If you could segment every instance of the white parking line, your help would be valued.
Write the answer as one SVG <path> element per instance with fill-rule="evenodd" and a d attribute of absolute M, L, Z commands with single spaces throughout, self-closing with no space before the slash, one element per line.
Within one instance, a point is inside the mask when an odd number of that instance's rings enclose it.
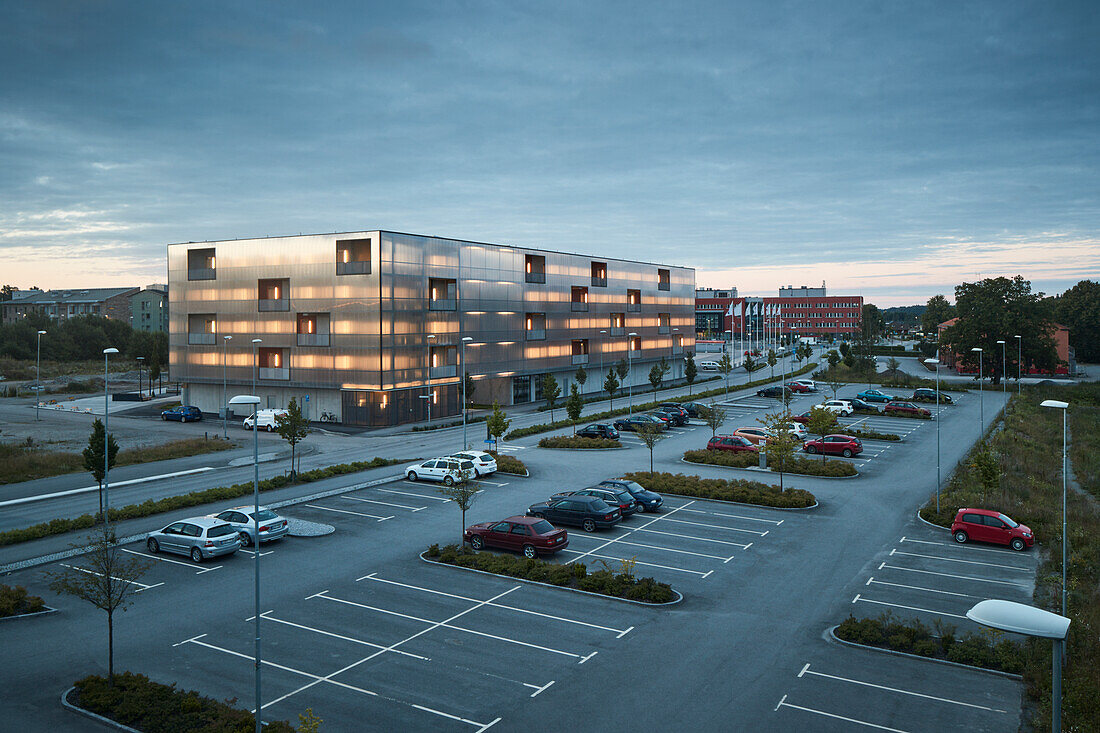
<path fill-rule="evenodd" d="M 704 572 L 640 561 L 635 559 L 633 563 L 640 566 L 653 567 L 663 569 L 677 571 L 706 577 L 713 571 Z M 567 550 L 562 550 L 562 552 L 570 554 L 584 555 L 602 560 L 606 560 L 622 562 L 623 558 L 606 555 L 596 554 L 590 552 L 584 553 L 577 550 Z"/>
<path fill-rule="evenodd" d="M 164 585 L 164 582 L 151 585 L 141 583 L 135 580 L 129 580 L 112 576 L 108 576 L 113 580 L 123 583 L 128 583 L 141 587 L 135 593 L 150 589 L 156 587 Z M 99 577 L 107 577 L 102 573 L 78 566 L 70 565 L 63 563 L 58 563 L 62 566 L 74 570 Z"/>
<path fill-rule="evenodd" d="M 529 683 L 523 683 L 527 686 L 535 689 L 535 692 L 530 695 L 531 699 L 535 697 L 555 683 L 556 681 L 552 680 L 544 685 L 540 687 L 533 685 Z"/>
<path fill-rule="evenodd" d="M 415 512 L 420 511 L 428 507 L 413 507 L 406 505 L 381 501 L 367 499 L 359 497 L 343 496 L 341 498 L 348 500 L 352 500 L 367 503 L 389 506 L 406 509 Z"/>
<path fill-rule="evenodd" d="M 510 482 L 495 482 L 480 478 L 474 479 L 477 482 L 487 484 L 494 486 L 501 487 L 509 485 Z"/>
<path fill-rule="evenodd" d="M 677 523 L 722 530 L 755 534 L 762 537 L 768 534 L 770 530 L 762 531 L 737 528 L 694 522 L 688 520 L 674 519 L 667 519 L 667 521 Z"/>
<path fill-rule="evenodd" d="M 254 556 L 256 555 L 256 551 L 244 549 L 243 548 L 238 551 L 240 552 Z M 269 555 L 274 553 L 274 550 L 268 550 L 268 551 L 258 553 L 261 557 Z"/>
<path fill-rule="evenodd" d="M 881 685 L 819 672 L 810 669 L 811 664 L 807 663 L 797 675 L 799 679 L 808 674 L 848 683 L 922 698 L 942 702 L 999 713 L 1008 713 L 1004 710 L 960 701 Z"/>
<path fill-rule="evenodd" d="M 987 596 L 982 596 L 922 587 L 888 582 L 877 580 L 876 581 L 872 575 L 865 584 L 867 586 L 874 584 L 916 590 L 925 592 L 929 592 L 961 597 L 987 599 Z"/>
<path fill-rule="evenodd" d="M 411 492 L 389 489 L 384 489 L 380 488 L 378 491 L 382 492 L 414 497 L 445 502 L 452 501 L 449 499 L 444 497 L 427 495 Z"/>
<path fill-rule="evenodd" d="M 711 559 L 722 560 L 725 562 L 732 558 L 671 548 L 621 540 L 616 544 L 652 549 L 662 551 L 689 555 Z M 573 539 L 574 541 L 579 537 L 584 539 L 585 535 L 575 535 Z"/>
<path fill-rule="evenodd" d="M 622 635 L 627 631 L 583 621 L 553 615 L 531 610 L 493 602 L 484 604 L 486 606 L 510 610 L 595 628 L 617 634 Z M 356 582 L 367 580 L 378 582 L 470 602 L 478 602 L 477 599 L 437 590 L 376 577 L 375 572 L 356 579 Z"/>
<path fill-rule="evenodd" d="M 968 620 L 966 616 L 957 614 L 911 606 L 889 603 L 866 598 L 863 598 L 861 594 L 857 594 L 851 603 L 863 602 L 886 606 L 935 614 L 937 615 L 948 616 L 961 619 Z"/>
<path fill-rule="evenodd" d="M 993 567 L 1024 572 L 1031 572 L 1030 568 L 1023 568 L 1011 565 L 1007 565 L 1001 564 L 959 559 L 905 552 L 894 549 L 891 549 L 890 556 L 899 555 L 917 557 L 929 559 L 960 563 Z"/>
<path fill-rule="evenodd" d="M 644 532 L 689 539 L 720 544 L 740 547 L 743 549 L 748 549 L 752 543 L 747 544 L 724 540 L 712 539 L 677 533 L 638 528 L 634 531 Z"/>
<path fill-rule="evenodd" d="M 684 509 L 685 512 L 703 514 L 733 518 L 751 521 L 765 522 L 777 525 L 777 526 L 781 524 L 786 520 L 779 520 L 750 517 L 725 513 L 693 509 Z"/>
<path fill-rule="evenodd" d="M 193 563 L 189 563 L 170 559 L 122 548 L 122 551 L 156 561 L 179 565 L 192 569 L 196 567 Z M 197 570 L 195 574 L 201 574 L 219 569 L 224 566 L 214 566 Z"/>
<path fill-rule="evenodd" d="M 888 569 L 919 573 L 968 580 L 1006 585 L 1022 588 L 1026 588 L 1027 585 L 1016 582 L 973 576 L 969 576 L 954 574 L 897 566 L 893 566 L 884 562 L 880 564 L 879 569 Z"/>
<path fill-rule="evenodd" d="M 903 536 L 898 543 L 915 543 L 963 549 L 966 552 L 979 552 L 997 554 L 1003 557 L 1008 556 L 1015 556 L 1015 551 L 969 546 L 963 548 L 957 543 L 948 543 L 919 540 Z"/>
<path fill-rule="evenodd" d="M 347 510 L 336 509 L 312 504 L 305 504 L 304 506 L 321 510 L 346 514 L 370 518 L 375 519 L 379 522 L 394 518 L 393 516 L 381 516 L 358 512 Z"/>
<path fill-rule="evenodd" d="M 272 622 L 304 630 L 345 641 L 378 649 L 387 649 L 383 645 L 367 641 L 354 638 L 277 618 L 271 615 L 272 610 L 261 614 L 261 619 Z M 431 658 L 402 650 L 394 649 L 393 653 L 414 658 L 423 661 L 430 661 Z M 250 617 L 247 621 L 251 621 L 255 617 Z"/>
<path fill-rule="evenodd" d="M 840 715 L 793 704 L 785 702 L 788 696 L 784 695 L 775 708 L 776 712 L 781 707 L 787 707 L 827 717 L 881 730 L 890 731 L 894 733 L 908 733 L 907 731 L 876 724 Z"/>
<path fill-rule="evenodd" d="M 644 531 L 644 528 L 656 522 L 666 518 L 679 511 L 695 503 L 693 500 L 663 515 L 655 517 L 641 527 L 626 529 L 627 535 L 621 535 L 606 542 L 588 553 L 582 553 L 580 556 L 568 562 L 571 563 L 599 550 L 618 541 L 621 537 L 625 537 L 631 533 L 639 531 Z"/>

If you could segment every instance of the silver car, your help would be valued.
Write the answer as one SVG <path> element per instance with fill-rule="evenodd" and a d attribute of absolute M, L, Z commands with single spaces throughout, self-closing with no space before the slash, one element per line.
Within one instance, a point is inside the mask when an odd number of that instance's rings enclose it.
<path fill-rule="evenodd" d="M 255 527 L 254 516 L 259 522 L 259 535 L 261 543 L 279 539 L 285 536 L 288 532 L 289 528 L 287 520 L 274 512 L 261 506 L 257 515 L 255 507 L 243 506 L 227 510 L 214 515 L 214 518 L 227 522 L 234 527 L 240 536 L 242 546 L 251 548 L 255 543 Z"/>
<path fill-rule="evenodd" d="M 421 479 L 441 482 L 448 486 L 452 485 L 463 476 L 476 477 L 476 470 L 474 464 L 471 460 L 464 460 L 446 457 L 425 461 L 407 468 L 405 474 L 410 481 L 417 481 Z"/>
<path fill-rule="evenodd" d="M 213 517 L 195 517 L 175 522 L 158 531 L 150 532 L 147 536 L 147 546 L 150 552 L 155 553 L 161 550 L 189 556 L 194 562 L 199 563 L 206 559 L 235 553 L 241 546 L 240 536 L 237 530 L 229 523 Z"/>

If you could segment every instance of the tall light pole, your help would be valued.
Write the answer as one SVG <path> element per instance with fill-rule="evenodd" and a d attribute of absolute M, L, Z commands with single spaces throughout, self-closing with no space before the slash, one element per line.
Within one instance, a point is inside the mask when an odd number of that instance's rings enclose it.
<path fill-rule="evenodd" d="M 136 356 L 136 360 L 138 364 L 139 376 L 139 402 L 142 398 L 142 368 L 144 357 L 140 356 Z"/>
<path fill-rule="evenodd" d="M 36 421 L 39 421 L 39 407 L 41 400 L 40 371 L 40 352 L 41 336 L 47 333 L 45 330 L 37 330 L 37 337 L 36 364 L 36 383 L 35 387 L 36 405 Z"/>
<path fill-rule="evenodd" d="M 604 363 L 604 350 L 607 340 L 605 335 L 609 332 L 605 329 L 602 329 L 598 332 L 601 334 L 600 347 L 600 379 L 604 379 L 606 377 L 602 374 L 602 370 Z M 602 383 L 598 383 L 598 386 L 602 386 Z"/>
<path fill-rule="evenodd" d="M 940 370 L 940 359 L 929 358 L 924 360 L 924 364 L 934 365 L 936 369 L 936 402 L 937 412 L 936 416 L 937 456 L 936 505 L 937 516 L 940 510 L 941 465 L 940 458 L 940 384 L 939 380 Z"/>
<path fill-rule="evenodd" d="M 637 337 L 637 332 L 629 332 L 627 339 L 628 372 L 627 376 L 628 386 L 628 397 L 629 401 L 628 410 L 628 415 L 632 415 L 632 386 L 631 382 L 632 370 L 633 338 Z"/>
<path fill-rule="evenodd" d="M 674 351 L 675 347 L 675 339 L 680 329 L 675 327 L 670 330 L 672 331 L 670 341 L 670 357 L 671 363 L 675 364 L 676 360 Z M 673 379 L 677 378 L 676 377 L 674 368 L 673 373 Z"/>
<path fill-rule="evenodd" d="M 1066 572 L 1067 558 L 1067 512 L 1066 508 L 1067 498 L 1067 453 L 1066 449 L 1067 423 L 1066 419 L 1068 403 L 1063 401 L 1053 400 L 1044 400 L 1040 405 L 1044 407 L 1061 409 L 1063 413 L 1063 447 L 1062 476 L 1063 480 L 1062 533 L 1062 615 L 1067 616 L 1067 576 Z"/>
<path fill-rule="evenodd" d="M 1005 340 L 999 340 L 995 343 L 1002 345 L 1002 370 L 1001 374 L 1002 388 L 1002 393 L 1006 394 L 1006 383 L 1007 377 L 1006 373 L 1007 369 L 1006 356 L 1006 344 Z"/>
<path fill-rule="evenodd" d="M 1017 340 L 1018 348 L 1018 378 L 1017 383 L 1019 396 L 1021 389 L 1022 367 L 1022 339 L 1021 335 L 1016 335 L 1013 337 Z"/>
<path fill-rule="evenodd" d="M 427 354 L 427 393 L 426 397 L 427 413 L 427 423 L 430 427 L 431 417 L 432 392 L 431 385 L 431 369 L 432 371 L 431 355 L 432 341 L 436 338 L 435 334 L 428 334 L 426 338 Z"/>
<path fill-rule="evenodd" d="M 230 334 L 223 336 L 223 398 L 222 402 L 223 422 L 223 437 L 228 440 L 227 425 L 228 407 L 226 389 L 226 354 L 228 342 L 233 338 Z"/>
<path fill-rule="evenodd" d="M 262 733 L 261 715 L 262 711 L 261 684 L 261 644 L 260 621 L 261 617 L 260 594 L 260 542 L 258 468 L 258 419 L 254 419 L 252 429 L 254 436 L 254 501 L 253 528 L 255 540 L 253 555 L 254 559 L 254 591 L 255 607 L 254 611 L 255 647 L 254 671 L 255 675 L 255 733 Z M 254 414 L 258 413 L 260 398 L 254 395 L 236 395 L 228 403 L 249 405 Z"/>
<path fill-rule="evenodd" d="M 979 347 L 975 347 L 970 350 L 973 352 L 977 352 L 979 356 L 979 393 L 980 415 L 980 422 L 979 439 L 984 433 L 984 414 L 983 391 L 983 349 Z"/>
<path fill-rule="evenodd" d="M 462 407 L 463 421 L 463 450 L 467 450 L 467 419 L 466 412 L 468 403 L 467 399 L 466 382 L 465 346 L 467 342 L 474 340 L 468 336 L 461 339 L 461 359 L 462 399 L 463 403 Z"/>
<path fill-rule="evenodd" d="M 118 349 L 113 347 L 103 348 L 104 362 L 104 396 L 105 400 L 104 429 L 104 440 L 103 444 L 104 456 L 104 478 L 103 482 L 104 502 L 104 518 L 105 528 L 109 526 L 109 479 L 108 475 L 109 469 L 109 415 L 108 380 L 108 355 L 119 353 Z"/>
<path fill-rule="evenodd" d="M 251 342 L 253 346 L 253 365 L 252 394 L 258 397 L 256 390 L 256 378 L 258 366 L 257 351 L 258 344 L 262 343 L 262 339 L 258 338 L 253 338 Z"/>

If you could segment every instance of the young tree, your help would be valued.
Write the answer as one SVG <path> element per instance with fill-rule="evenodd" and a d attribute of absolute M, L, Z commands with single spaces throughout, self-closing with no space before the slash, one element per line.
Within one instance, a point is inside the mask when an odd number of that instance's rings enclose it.
<path fill-rule="evenodd" d="M 850 352 L 843 357 L 843 364 L 850 369 L 854 367 L 856 363 L 856 359 L 853 353 Z"/>
<path fill-rule="evenodd" d="M 470 469 L 453 471 L 451 475 L 454 483 L 450 486 L 444 486 L 439 489 L 440 493 L 458 506 L 461 511 L 461 528 L 460 537 L 464 537 L 465 525 L 465 515 L 474 502 L 480 490 L 479 484 L 474 478 L 474 471 Z"/>
<path fill-rule="evenodd" d="M 744 358 L 743 365 L 746 371 L 750 373 L 756 368 L 756 363 L 753 359 L 751 354 L 746 354 Z"/>
<path fill-rule="evenodd" d="M 105 475 L 104 449 L 105 437 L 105 429 L 101 420 L 96 418 L 93 423 L 93 429 L 88 441 L 88 446 L 82 451 L 84 468 L 90 472 L 99 486 L 99 516 L 103 516 L 104 508 L 103 483 Z M 106 439 L 106 447 L 108 468 L 113 468 L 114 466 L 119 447 L 113 435 L 108 435 Z"/>
<path fill-rule="evenodd" d="M 497 401 L 493 402 L 493 410 L 486 422 L 488 433 L 495 443 L 506 433 L 511 422 L 507 417 Z"/>
<path fill-rule="evenodd" d="M 722 357 L 718 362 L 718 370 L 724 375 L 725 381 L 725 392 L 728 397 L 729 383 L 729 375 L 733 368 L 732 361 L 727 353 L 723 353 Z"/>
<path fill-rule="evenodd" d="M 727 415 L 727 410 L 712 403 L 703 409 L 701 416 L 704 421 L 712 431 L 712 437 L 716 436 L 717 431 L 725 422 Z"/>
<path fill-rule="evenodd" d="M 777 356 L 774 349 L 769 349 L 767 353 L 766 359 L 768 364 L 771 369 L 771 378 L 774 379 L 774 367 L 778 361 Z"/>
<path fill-rule="evenodd" d="M 565 407 L 568 417 L 573 423 L 573 433 L 576 434 L 576 424 L 580 417 L 584 407 L 584 401 L 575 382 L 571 387 L 570 394 L 565 403 Z"/>
<path fill-rule="evenodd" d="M 576 382 L 583 388 L 586 382 L 588 377 L 587 372 L 581 364 L 574 376 Z"/>
<path fill-rule="evenodd" d="M 829 434 L 837 425 L 837 418 L 835 413 L 820 406 L 814 406 L 810 411 L 806 426 L 809 433 L 819 436 L 824 440 L 825 436 Z M 822 450 L 822 462 L 825 463 L 826 457 L 824 450 Z"/>
<path fill-rule="evenodd" d="M 685 380 L 689 387 L 689 397 L 691 394 L 692 386 L 697 377 L 698 372 L 697 369 L 693 354 L 689 353 L 685 360 Z"/>
<path fill-rule="evenodd" d="M 841 357 L 839 353 L 835 350 L 830 350 L 827 354 L 827 359 L 830 369 L 834 369 L 841 361 Z"/>
<path fill-rule="evenodd" d="M 630 365 L 627 359 L 621 359 L 614 367 L 618 377 L 620 384 L 625 384 L 626 381 L 630 373 Z"/>
<path fill-rule="evenodd" d="M 548 409 L 551 413 L 551 422 L 554 422 L 554 411 L 557 400 L 561 393 L 561 389 L 555 377 L 551 374 L 547 373 L 542 377 L 542 392 Z"/>
<path fill-rule="evenodd" d="M 108 684 L 113 685 L 113 625 L 115 611 L 126 609 L 132 602 L 132 595 L 138 591 L 137 581 L 151 566 L 150 562 L 131 555 L 123 555 L 113 528 L 103 524 L 90 534 L 83 545 L 74 545 L 83 555 L 82 566 L 59 566 L 64 570 L 46 573 L 54 592 L 73 596 L 89 603 L 107 613 L 108 639 Z"/>
<path fill-rule="evenodd" d="M 850 354 L 851 348 L 848 342 L 846 341 L 840 344 L 839 349 L 841 357 L 846 357 Z"/>
<path fill-rule="evenodd" d="M 771 436 L 766 442 L 767 463 L 771 469 L 779 473 L 781 493 L 784 489 L 784 473 L 793 462 L 795 446 L 798 440 L 790 428 L 791 420 L 791 415 L 787 410 L 767 414 L 758 421 L 768 429 Z"/>
<path fill-rule="evenodd" d="M 307 437 L 310 431 L 309 421 L 303 416 L 301 408 L 293 396 L 290 400 L 285 414 L 280 413 L 275 416 L 275 431 L 292 447 L 291 464 L 291 474 L 295 476 L 297 472 L 296 459 L 296 445 Z"/>
<path fill-rule="evenodd" d="M 152 385 L 161 377 L 161 364 L 158 356 L 154 354 L 150 362 L 148 375 L 150 386 L 150 391 L 153 391 Z"/>
<path fill-rule="evenodd" d="M 891 379 L 897 379 L 900 371 L 900 363 L 895 357 L 890 357 L 887 362 L 887 373 L 890 375 Z"/>
<path fill-rule="evenodd" d="M 661 366 L 661 364 L 654 364 L 651 368 L 648 377 L 650 383 L 654 390 L 654 395 L 656 400 L 657 392 L 664 377 L 664 371 Z"/>
<path fill-rule="evenodd" d="M 619 389 L 620 383 L 616 375 L 616 370 L 610 367 L 603 384 L 604 389 L 609 395 L 610 405 L 610 409 L 614 410 L 613 401 L 615 392 Z"/>
<path fill-rule="evenodd" d="M 662 433 L 662 429 L 656 424 L 645 423 L 637 426 L 637 434 L 649 451 L 650 457 L 650 473 L 653 473 L 653 451 L 656 444 L 665 437 Z"/>
<path fill-rule="evenodd" d="M 836 399 L 839 389 L 845 385 L 846 383 L 834 378 L 830 378 L 826 383 L 833 393 L 833 398 Z"/>

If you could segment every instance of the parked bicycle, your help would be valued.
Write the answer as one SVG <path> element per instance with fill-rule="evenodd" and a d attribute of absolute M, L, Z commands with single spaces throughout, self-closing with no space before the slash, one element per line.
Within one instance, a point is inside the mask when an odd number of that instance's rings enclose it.
<path fill-rule="evenodd" d="M 335 423 L 339 421 L 337 417 L 333 412 L 323 411 L 320 416 L 320 422 L 325 423 Z"/>

